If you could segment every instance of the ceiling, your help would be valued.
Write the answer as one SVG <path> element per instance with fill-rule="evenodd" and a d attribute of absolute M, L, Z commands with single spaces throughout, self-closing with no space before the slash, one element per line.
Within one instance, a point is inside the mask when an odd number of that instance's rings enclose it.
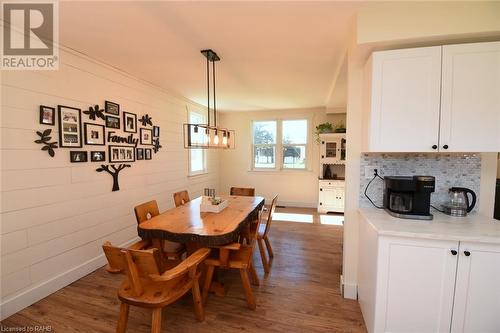
<path fill-rule="evenodd" d="M 308 108 L 339 104 L 329 100 L 337 93 L 331 89 L 335 82 L 345 82 L 345 78 L 337 78 L 338 73 L 345 73 L 342 68 L 347 43 L 347 39 L 353 16 L 362 4 L 358 2 L 221 2 L 101 1 L 97 2 L 69 1 L 60 3 L 60 43 L 120 69 L 135 76 L 206 106 L 206 63 L 199 51 L 206 48 L 213 48 L 221 58 L 221 62 L 217 63 L 217 107 L 222 110 L 242 110 Z"/>

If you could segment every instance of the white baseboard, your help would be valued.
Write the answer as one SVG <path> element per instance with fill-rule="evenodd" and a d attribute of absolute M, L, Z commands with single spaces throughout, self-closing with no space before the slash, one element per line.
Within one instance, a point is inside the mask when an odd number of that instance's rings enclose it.
<path fill-rule="evenodd" d="M 340 279 L 341 280 L 341 284 L 342 296 L 347 299 L 352 299 L 357 300 L 358 296 L 357 293 L 357 285 L 355 284 L 348 284 L 344 283 L 342 274 L 341 276 Z"/>
<path fill-rule="evenodd" d="M 281 201 L 278 201 L 277 205 L 280 206 L 290 207 L 307 208 L 317 208 L 317 203 L 296 202 Z"/>
<path fill-rule="evenodd" d="M 61 289 L 75 281 L 103 266 L 106 262 L 104 254 L 102 254 L 50 279 L 39 284 L 21 293 L 2 301 L 0 305 L 0 320 L 2 320 L 42 299 L 55 292 Z M 135 238 L 119 246 L 121 247 L 125 247 L 139 240 L 136 236 Z"/>

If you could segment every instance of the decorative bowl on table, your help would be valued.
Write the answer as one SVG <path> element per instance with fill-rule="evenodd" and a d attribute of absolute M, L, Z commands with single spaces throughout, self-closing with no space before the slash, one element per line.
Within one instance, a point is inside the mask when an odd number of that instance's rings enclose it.
<path fill-rule="evenodd" d="M 209 212 L 218 213 L 225 209 L 228 205 L 228 200 L 224 200 L 219 197 L 215 197 L 203 196 L 202 199 L 200 206 L 200 212 Z"/>

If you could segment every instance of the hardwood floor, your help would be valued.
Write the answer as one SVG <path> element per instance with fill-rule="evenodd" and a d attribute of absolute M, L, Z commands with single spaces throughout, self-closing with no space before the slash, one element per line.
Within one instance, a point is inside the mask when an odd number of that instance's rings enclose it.
<path fill-rule="evenodd" d="M 275 255 L 269 276 L 264 277 L 258 250 L 254 253 L 254 260 L 261 282 L 259 287 L 253 286 L 258 308 L 252 312 L 247 307 L 238 271 L 228 271 L 224 273 L 223 280 L 227 288 L 227 295 L 222 298 L 211 294 L 205 307 L 206 319 L 201 323 L 196 320 L 190 293 L 163 310 L 162 324 L 163 332 L 315 332 L 366 332 L 359 306 L 356 301 L 343 299 L 340 294 L 339 285 L 342 257 L 342 227 L 333 225 L 321 225 L 319 216 L 311 209 L 278 208 L 277 212 L 293 215 L 284 215 L 283 219 L 295 219 L 312 222 L 296 222 L 274 221 L 270 236 Z M 101 268 L 1 322 L 4 327 L 18 327 L 40 325 L 50 325 L 53 332 L 61 333 L 80 332 L 110 333 L 115 332 L 119 309 L 119 303 L 116 294 L 117 289 L 123 276 L 109 274 Z M 133 333 L 150 332 L 151 310 L 131 307 L 127 331 Z"/>

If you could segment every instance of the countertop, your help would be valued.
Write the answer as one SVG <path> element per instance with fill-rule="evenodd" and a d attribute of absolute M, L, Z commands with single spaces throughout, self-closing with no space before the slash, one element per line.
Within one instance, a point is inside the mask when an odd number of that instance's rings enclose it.
<path fill-rule="evenodd" d="M 382 209 L 372 208 L 360 208 L 359 211 L 368 223 L 372 225 L 379 235 L 432 239 L 452 240 L 461 241 L 471 241 L 487 243 L 496 243 L 500 244 L 500 221 L 473 212 L 465 217 L 452 217 L 436 211 L 432 212 L 435 218 L 429 221 L 401 219 L 390 215 Z"/>

